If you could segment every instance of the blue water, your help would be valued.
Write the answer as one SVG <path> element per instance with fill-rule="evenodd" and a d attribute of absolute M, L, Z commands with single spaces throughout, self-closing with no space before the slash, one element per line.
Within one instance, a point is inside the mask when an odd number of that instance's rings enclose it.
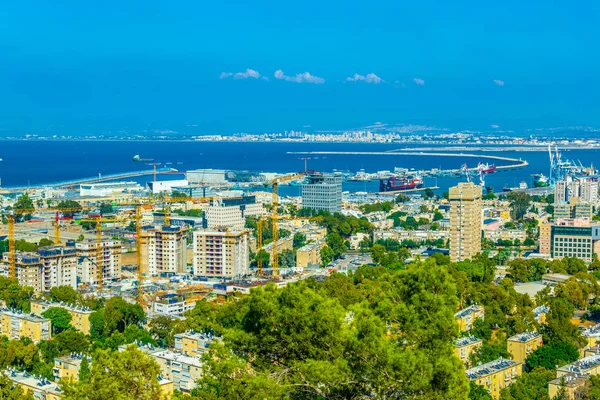
<path fill-rule="evenodd" d="M 399 144 L 275 143 L 249 143 L 140 141 L 136 142 L 116 141 L 0 141 L 0 175 L 3 187 L 36 185 L 94 176 L 151 169 L 148 165 L 133 162 L 132 157 L 137 154 L 144 158 L 152 158 L 159 162 L 171 162 L 169 166 L 182 171 L 199 168 L 212 168 L 232 170 L 246 170 L 260 172 L 291 172 L 304 170 L 304 162 L 296 155 L 288 155 L 287 151 L 383 151 L 407 147 Z M 467 162 L 469 167 L 477 166 L 478 159 L 454 157 L 429 157 L 416 154 L 412 156 L 332 155 L 309 160 L 307 168 L 327 172 L 334 169 L 356 171 L 363 168 L 368 172 L 383 170 L 392 170 L 396 167 L 423 169 L 437 168 L 450 169 L 460 168 L 462 163 Z M 548 156 L 546 152 L 495 152 L 483 153 L 473 152 L 480 154 L 499 155 L 527 160 L 531 165 L 523 169 L 497 172 L 486 176 L 486 183 L 495 187 L 496 191 L 501 191 L 504 185 L 515 186 L 524 180 L 531 186 L 530 174 L 542 172 L 548 174 Z M 585 165 L 592 163 L 599 166 L 599 150 L 586 150 L 563 151 L 563 158 L 579 160 Z M 356 191 L 376 191 L 379 182 L 346 182 L 343 190 Z M 425 184 L 429 186 L 438 185 L 443 191 L 461 179 L 432 179 L 425 179 Z M 285 194 L 299 194 L 299 187 L 283 188 Z M 161 175 L 158 179 L 179 179 L 182 175 Z M 151 176 L 136 179 L 141 182 L 149 181 Z"/>

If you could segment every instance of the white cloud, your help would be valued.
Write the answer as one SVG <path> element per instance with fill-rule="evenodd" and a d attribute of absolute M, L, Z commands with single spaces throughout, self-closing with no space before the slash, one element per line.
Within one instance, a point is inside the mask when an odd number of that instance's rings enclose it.
<path fill-rule="evenodd" d="M 307 83 L 322 84 L 326 81 L 322 78 L 317 76 L 312 75 L 308 72 L 301 73 L 294 76 L 289 76 L 284 74 L 284 72 L 280 69 L 273 74 L 276 79 L 284 80 L 292 82 L 301 83 Z"/>
<path fill-rule="evenodd" d="M 220 75 L 220 79 L 223 79 L 228 78 L 233 76 L 234 79 L 246 79 L 250 78 L 257 79 L 261 77 L 260 73 L 257 71 L 249 68 L 242 72 L 233 73 L 231 72 L 222 72 Z"/>
<path fill-rule="evenodd" d="M 505 82 L 501 80 L 496 79 L 492 81 L 499 86 L 503 87 L 505 84 Z"/>
<path fill-rule="evenodd" d="M 415 78 L 414 77 L 413 82 L 416 84 L 420 86 L 422 86 L 426 83 L 425 82 L 423 79 L 419 78 Z"/>
<path fill-rule="evenodd" d="M 351 82 L 360 81 L 364 81 L 367 83 L 371 83 L 378 84 L 384 81 L 374 73 L 370 73 L 365 76 L 355 73 L 353 77 L 349 77 L 345 80 Z"/>

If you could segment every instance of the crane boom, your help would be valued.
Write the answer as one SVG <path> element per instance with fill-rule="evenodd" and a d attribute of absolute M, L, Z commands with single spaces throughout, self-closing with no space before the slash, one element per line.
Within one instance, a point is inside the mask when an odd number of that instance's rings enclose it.
<path fill-rule="evenodd" d="M 142 207 L 140 203 L 136 207 L 136 244 L 137 270 L 138 287 L 137 300 L 138 304 L 143 307 L 144 303 L 143 288 L 143 282 L 142 257 L 142 217 Z"/>

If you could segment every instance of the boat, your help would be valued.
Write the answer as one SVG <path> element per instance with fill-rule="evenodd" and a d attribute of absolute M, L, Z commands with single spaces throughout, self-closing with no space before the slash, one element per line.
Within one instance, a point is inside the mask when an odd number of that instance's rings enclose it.
<path fill-rule="evenodd" d="M 388 192 L 410 190 L 415 189 L 419 189 L 423 187 L 423 180 L 419 177 L 405 177 L 401 178 L 393 177 L 388 178 L 380 180 L 380 185 L 379 192 Z"/>
<path fill-rule="evenodd" d="M 480 165 L 481 171 L 482 173 L 486 174 L 495 173 L 496 171 L 496 165 L 482 164 Z"/>
<path fill-rule="evenodd" d="M 132 160 L 135 162 L 141 162 L 146 163 L 155 161 L 152 159 L 145 159 L 141 158 L 139 154 L 136 154 L 133 158 Z"/>
<path fill-rule="evenodd" d="M 505 192 L 518 191 L 527 190 L 528 188 L 528 186 L 526 182 L 525 181 L 521 181 L 518 187 L 509 187 L 505 185 L 503 188 L 504 193 Z"/>
<path fill-rule="evenodd" d="M 543 173 L 539 173 L 539 174 L 532 174 L 534 187 L 538 188 L 541 187 L 549 187 L 550 183 L 548 179 Z"/>

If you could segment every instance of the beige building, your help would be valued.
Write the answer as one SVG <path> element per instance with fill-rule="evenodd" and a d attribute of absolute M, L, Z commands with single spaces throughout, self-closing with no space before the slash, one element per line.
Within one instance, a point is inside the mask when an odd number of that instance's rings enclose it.
<path fill-rule="evenodd" d="M 55 400 L 61 399 L 64 396 L 58 384 L 43 378 L 37 378 L 24 371 L 19 371 L 12 369 L 3 370 L 3 374 L 16 386 L 18 386 L 26 393 L 30 393 L 34 399 Z"/>
<path fill-rule="evenodd" d="M 539 347 L 543 345 L 543 340 L 541 335 L 537 332 L 524 332 L 508 338 L 507 343 L 507 347 L 508 353 L 512 355 L 513 359 L 518 362 L 525 362 L 525 359 L 534 351 Z"/>
<path fill-rule="evenodd" d="M 481 203 L 482 191 L 481 187 L 469 182 L 461 182 L 457 186 L 449 188 L 449 197 L 451 206 L 450 211 L 450 259 L 454 262 L 470 259 L 476 254 L 481 252 L 482 218 L 482 212 Z"/>
<path fill-rule="evenodd" d="M 170 275 L 171 274 L 184 273 L 187 271 L 186 248 L 186 241 L 184 228 L 176 226 L 161 226 L 152 228 L 144 229 L 142 235 L 142 268 L 148 275 L 153 276 L 164 274 Z"/>
<path fill-rule="evenodd" d="M 557 369 L 557 378 L 564 376 L 571 373 L 580 374 L 597 375 L 600 371 L 600 354 L 594 354 L 579 359 L 573 363 L 562 366 Z"/>
<path fill-rule="evenodd" d="M 77 274 L 80 284 L 89 285 L 97 285 L 98 281 L 98 270 L 97 266 L 99 263 L 102 269 L 103 282 L 121 278 L 121 242 L 114 240 L 104 239 L 100 244 L 95 241 L 87 241 L 75 243 L 78 257 Z M 101 247 L 102 258 L 98 264 L 98 246 Z"/>
<path fill-rule="evenodd" d="M 207 222 L 208 229 L 215 229 L 225 227 L 233 231 L 242 231 L 245 227 L 245 221 L 242 209 L 238 206 L 224 206 L 216 204 L 207 208 L 205 213 Z"/>
<path fill-rule="evenodd" d="M 91 365 L 92 358 L 81 354 L 71 354 L 69 355 L 53 359 L 54 361 L 53 374 L 56 381 L 61 380 L 59 379 L 77 381 L 79 378 L 79 374 L 80 366 L 84 357 L 87 357 L 88 362 Z"/>
<path fill-rule="evenodd" d="M 563 388 L 567 398 L 561 398 L 561 400 L 575 400 L 582 397 L 577 396 L 584 387 L 590 376 L 574 373 L 569 373 L 553 380 L 548 383 L 548 394 L 550 399 L 555 399 Z"/>
<path fill-rule="evenodd" d="M 52 287 L 61 286 L 66 286 L 77 287 L 77 258 L 76 251 L 73 247 L 51 246 L 38 249 L 37 252 L 16 252 L 15 257 L 17 278 L 21 285 L 33 287 L 35 292 L 40 292 L 49 291 Z M 3 259 L 4 269 L 8 271 L 9 257 L 9 253 L 3 253 Z"/>
<path fill-rule="evenodd" d="M 31 313 L 37 315 L 41 315 L 43 312 L 52 307 L 58 307 L 66 309 L 72 317 L 70 324 L 75 328 L 85 334 L 90 334 L 90 323 L 89 319 L 94 310 L 84 307 L 79 307 L 77 306 L 51 302 L 42 300 L 35 300 L 31 302 Z"/>
<path fill-rule="evenodd" d="M 504 388 L 511 385 L 522 373 L 522 363 L 507 359 L 500 358 L 496 360 L 467 370 L 466 373 L 468 379 L 485 388 L 495 400 L 500 397 L 500 391 Z"/>
<path fill-rule="evenodd" d="M 205 352 L 208 351 L 208 347 L 212 340 L 213 340 L 211 336 L 201 333 L 193 331 L 189 331 L 184 333 L 178 334 L 175 335 L 175 350 L 189 356 L 195 357 L 200 355 Z"/>
<path fill-rule="evenodd" d="M 249 274 L 249 231 L 245 230 L 241 231 L 215 230 L 200 230 L 193 233 L 193 274 L 196 276 L 219 277 L 229 279 Z"/>
<path fill-rule="evenodd" d="M 594 254 L 600 254 L 600 224 L 592 224 L 590 220 L 586 218 L 579 218 L 577 219 L 557 219 L 556 222 L 548 227 L 544 223 L 540 232 L 540 253 L 551 256 L 552 258 L 559 259 L 566 257 L 574 257 L 579 258 L 587 262 L 592 262 L 594 258 Z"/>
<path fill-rule="evenodd" d="M 461 337 L 455 341 L 455 354 L 466 366 L 470 366 L 471 362 L 470 357 L 471 354 L 481 348 L 483 341 L 473 336 L 469 336 L 465 337 Z"/>
<path fill-rule="evenodd" d="M 459 326 L 459 330 L 462 332 L 469 332 L 472 328 L 475 320 L 480 319 L 484 319 L 484 307 L 476 304 L 475 304 L 461 310 L 455 314 L 455 317 Z"/>
<path fill-rule="evenodd" d="M 0 334 L 6 336 L 12 340 L 17 340 L 24 336 L 36 343 L 42 340 L 49 340 L 51 336 L 51 323 L 50 319 L 20 312 L 7 311 L 7 309 L 0 311 Z"/>
<path fill-rule="evenodd" d="M 321 261 L 320 253 L 321 249 L 325 247 L 325 241 L 318 241 L 316 242 L 310 243 L 297 250 L 296 255 L 296 267 L 304 269 L 316 268 L 320 267 Z"/>

